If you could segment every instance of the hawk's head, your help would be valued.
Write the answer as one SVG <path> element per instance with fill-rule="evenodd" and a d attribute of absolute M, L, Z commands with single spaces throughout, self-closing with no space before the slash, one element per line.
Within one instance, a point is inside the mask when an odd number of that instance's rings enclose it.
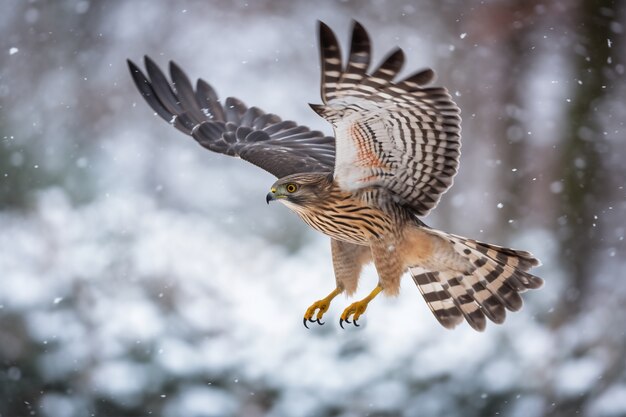
<path fill-rule="evenodd" d="M 278 200 L 291 208 L 302 207 L 317 203 L 326 198 L 332 185 L 332 176 L 326 173 L 310 173 L 306 174 L 296 174 L 287 176 L 276 181 L 272 186 L 266 197 L 267 204 L 271 201 Z"/>

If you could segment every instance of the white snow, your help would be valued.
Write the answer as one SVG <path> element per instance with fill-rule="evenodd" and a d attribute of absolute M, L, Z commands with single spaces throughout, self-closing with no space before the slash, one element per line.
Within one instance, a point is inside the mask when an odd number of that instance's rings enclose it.
<path fill-rule="evenodd" d="M 570 360 L 562 365 L 556 374 L 556 385 L 561 393 L 566 396 L 574 396 L 581 395 L 593 388 L 601 376 L 601 369 L 604 369 L 603 361 L 597 358 L 589 357 L 585 357 L 577 360 Z"/>
<path fill-rule="evenodd" d="M 434 11 L 404 5 L 402 18 L 385 2 L 370 2 L 373 11 L 329 2 L 297 2 L 273 14 L 257 3 L 226 2 L 220 8 L 205 2 L 159 3 L 139 1 L 96 7 L 92 1 L 63 2 L 63 13 L 49 13 L 55 2 L 15 2 L 0 19 L 7 58 L 0 69 L 2 128 L 0 180 L 22 177 L 35 188 L 24 205 L 0 212 L 0 374 L 26 412 L 59 417 L 101 413 L 110 404 L 135 414 L 204 416 L 267 415 L 272 417 L 338 414 L 342 417 L 368 415 L 436 416 L 493 414 L 530 417 L 548 414 L 563 400 L 590 394 L 586 415 L 608 417 L 626 415 L 624 375 L 608 380 L 624 340 L 624 290 L 623 204 L 618 198 L 604 211 L 598 210 L 593 233 L 600 233 L 609 218 L 618 219 L 606 235 L 607 249 L 588 260 L 598 267 L 589 279 L 581 313 L 564 316 L 558 307 L 571 293 L 558 234 L 574 221 L 563 209 L 564 183 L 556 164 L 564 152 L 559 139 L 565 116 L 580 86 L 567 59 L 574 46 L 557 28 L 533 39 L 532 59 L 515 83 L 524 87 L 523 102 L 504 106 L 505 112 L 489 118 L 490 108 L 480 103 L 497 103 L 500 97 L 492 75 L 510 77 L 493 59 L 497 46 L 485 44 L 470 22 L 456 22 L 482 45 L 466 45 L 467 33 L 435 16 Z M 545 264 L 535 271 L 547 281 L 542 291 L 525 293 L 523 311 L 508 314 L 504 326 L 490 325 L 479 335 L 464 324 L 451 332 L 439 326 L 411 279 L 405 276 L 398 298 L 376 297 L 360 321 L 362 328 L 339 329 L 338 316 L 353 299 L 337 296 L 324 318 L 325 326 L 302 327 L 302 313 L 314 301 L 328 294 L 335 286 L 328 239 L 307 228 L 283 206 L 266 206 L 264 196 L 275 178 L 253 166 L 206 151 L 165 122 L 155 117 L 134 87 L 124 63 L 128 56 L 138 64 L 145 53 L 164 66 L 173 58 L 194 81 L 201 76 L 213 85 L 222 100 L 229 95 L 329 134 L 333 129 L 305 105 L 319 100 L 315 20 L 319 18 L 336 30 L 345 54 L 351 17 L 365 23 L 374 43 L 374 63 L 398 43 L 407 54 L 406 72 L 429 65 L 439 71 L 438 85 L 446 85 L 463 107 L 463 156 L 457 182 L 426 222 L 436 228 L 534 252 Z M 607 134 L 598 142 L 615 153 L 611 170 L 622 169 L 624 106 L 616 99 L 612 106 L 598 107 L 598 123 Z M 517 189 L 506 189 L 499 176 L 513 176 L 523 182 L 530 198 L 510 224 L 501 217 Z M 498 152 L 508 140 L 523 141 L 528 153 L 512 164 Z M 500 117 L 514 116 L 516 126 L 501 137 L 484 128 Z M 377 283 L 375 270 L 368 266 L 354 299 L 364 297 Z M 70 20 L 65 31 L 48 31 L 57 15 Z M 582 158 L 570 162 L 583 176 L 589 162 Z M 623 88 L 607 83 L 605 92 L 622 98 Z M 598 139 L 591 128 L 575 132 L 588 141 Z M 614 56 L 609 70 L 621 75 L 625 69 Z M 340 148 L 348 162 L 355 157 L 352 149 Z M 619 180 L 611 192 L 624 194 Z M 613 31 L 623 31 L 622 22 L 613 22 Z M 549 6 L 536 6 L 550 15 Z"/>
<path fill-rule="evenodd" d="M 626 415 L 626 386 L 623 382 L 611 387 L 601 394 L 591 405 L 589 410 L 589 415 L 612 417 L 616 417 Z"/>
<path fill-rule="evenodd" d="M 162 416 L 168 417 L 189 416 L 221 417 L 231 415 L 237 410 L 237 402 L 233 395 L 223 390 L 210 387 L 187 387 L 172 400 L 167 405 Z"/>

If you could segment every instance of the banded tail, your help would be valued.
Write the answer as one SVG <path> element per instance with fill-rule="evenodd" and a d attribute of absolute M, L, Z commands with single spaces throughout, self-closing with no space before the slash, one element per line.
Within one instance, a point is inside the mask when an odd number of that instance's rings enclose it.
<path fill-rule="evenodd" d="M 453 251 L 450 255 L 456 258 L 462 257 L 468 268 L 461 272 L 458 268 L 437 269 L 414 266 L 409 268 L 412 277 L 437 320 L 446 328 L 452 329 L 465 319 L 471 327 L 478 331 L 483 331 L 486 325 L 486 318 L 498 324 L 504 322 L 507 310 L 514 312 L 520 310 L 523 304 L 520 293 L 543 286 L 542 279 L 527 272 L 533 267 L 540 265 L 540 261 L 530 253 L 488 244 L 430 229 L 429 231 L 450 242 Z"/>

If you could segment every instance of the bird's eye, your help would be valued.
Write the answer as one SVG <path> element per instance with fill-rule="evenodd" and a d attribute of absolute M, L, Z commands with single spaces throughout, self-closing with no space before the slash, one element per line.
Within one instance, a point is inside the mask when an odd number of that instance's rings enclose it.
<path fill-rule="evenodd" d="M 297 189 L 297 185 L 293 183 L 290 183 L 286 185 L 286 188 L 287 192 L 292 193 L 294 193 Z"/>

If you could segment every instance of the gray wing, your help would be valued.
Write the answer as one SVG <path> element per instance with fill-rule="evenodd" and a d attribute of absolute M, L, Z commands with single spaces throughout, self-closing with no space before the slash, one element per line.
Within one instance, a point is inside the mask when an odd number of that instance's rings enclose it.
<path fill-rule="evenodd" d="M 444 87 L 425 87 L 435 75 L 431 69 L 419 71 L 400 81 L 394 81 L 404 62 L 403 52 L 398 48 L 389 54 L 379 67 L 368 73 L 371 57 L 369 36 L 359 22 L 354 22 L 351 46 L 347 62 L 343 66 L 339 44 L 331 29 L 320 22 L 319 28 L 321 56 L 323 105 L 312 105 L 313 109 L 333 124 L 336 141 L 336 157 L 334 178 L 342 189 L 349 191 L 379 186 L 392 193 L 395 200 L 411 209 L 418 215 L 426 215 L 437 203 L 444 192 L 451 186 L 458 167 L 460 151 L 460 123 L 459 110 Z"/>
<path fill-rule="evenodd" d="M 280 117 L 264 112 L 256 107 L 248 107 L 238 99 L 229 97 L 221 104 L 213 88 L 203 80 L 198 79 L 195 91 L 187 76 L 173 61 L 169 65 L 171 84 L 155 63 L 146 56 L 145 61 L 147 77 L 132 61 L 128 60 L 129 69 L 137 87 L 146 101 L 157 114 L 182 132 L 191 136 L 202 146 L 212 151 L 241 158 L 254 164 L 280 178 L 291 174 L 307 172 L 333 172 L 335 150 L 334 137 L 324 136 L 320 131 L 311 131 L 307 126 L 300 126 L 292 121 L 282 121 Z"/>

